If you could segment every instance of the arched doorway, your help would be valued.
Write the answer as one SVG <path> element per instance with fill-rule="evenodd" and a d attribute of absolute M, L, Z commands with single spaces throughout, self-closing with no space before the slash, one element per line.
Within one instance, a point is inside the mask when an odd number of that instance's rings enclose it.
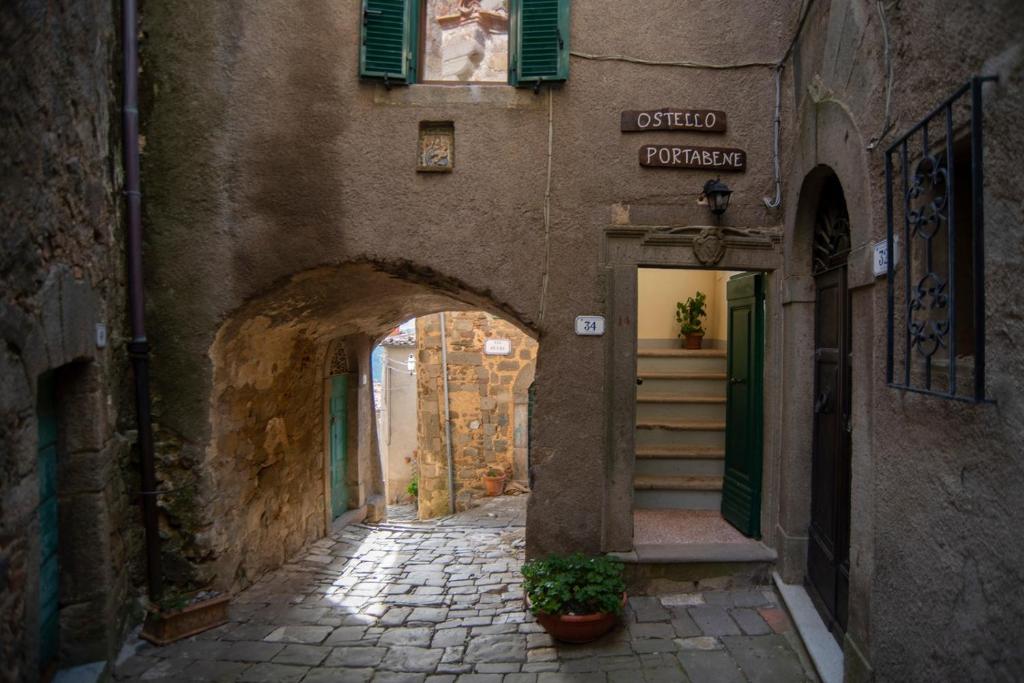
<path fill-rule="evenodd" d="M 814 224 L 812 272 L 815 286 L 814 321 L 812 457 L 811 478 L 811 513 L 806 575 L 811 594 L 826 624 L 840 642 L 848 621 L 850 524 L 852 343 L 851 304 L 847 276 L 847 259 L 850 249 L 850 225 L 844 194 L 837 177 L 831 173 L 824 181 L 819 192 Z"/>

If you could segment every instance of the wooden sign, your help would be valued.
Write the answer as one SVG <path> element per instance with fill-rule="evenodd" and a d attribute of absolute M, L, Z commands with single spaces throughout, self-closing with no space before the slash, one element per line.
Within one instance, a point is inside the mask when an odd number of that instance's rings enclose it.
<path fill-rule="evenodd" d="M 722 132 L 726 131 L 726 112 L 717 110 L 690 110 L 665 108 L 660 110 L 652 111 L 622 111 L 621 116 L 621 132 L 660 131 L 689 131 Z"/>
<path fill-rule="evenodd" d="M 704 169 L 722 171 L 744 171 L 746 163 L 746 151 L 733 148 L 703 147 L 680 145 L 643 145 L 639 151 L 639 161 L 641 166 L 695 169 Z"/>

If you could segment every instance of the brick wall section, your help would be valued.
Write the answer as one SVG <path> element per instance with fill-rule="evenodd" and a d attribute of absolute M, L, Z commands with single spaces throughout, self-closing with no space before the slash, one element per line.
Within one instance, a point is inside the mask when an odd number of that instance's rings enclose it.
<path fill-rule="evenodd" d="M 483 476 L 490 468 L 502 469 L 511 478 L 513 471 L 516 402 L 525 402 L 537 358 L 538 343 L 513 325 L 484 312 L 451 312 L 445 314 L 448 354 L 449 394 L 457 510 L 469 508 L 473 498 L 485 495 Z M 448 514 L 449 507 L 441 358 L 440 315 L 417 318 L 418 437 L 420 458 L 419 510 L 421 519 Z M 509 339 L 512 346 L 511 355 L 485 356 L 484 349 L 486 339 Z"/>

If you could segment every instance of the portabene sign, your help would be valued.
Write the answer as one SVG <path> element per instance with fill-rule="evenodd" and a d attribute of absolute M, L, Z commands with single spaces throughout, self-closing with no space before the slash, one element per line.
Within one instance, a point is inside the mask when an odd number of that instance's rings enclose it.
<path fill-rule="evenodd" d="M 639 151 L 639 162 L 641 166 L 695 169 L 704 169 L 722 171 L 745 171 L 746 155 L 744 150 L 733 148 L 703 147 L 684 145 L 643 145 Z"/>
<path fill-rule="evenodd" d="M 621 116 L 621 132 L 660 131 L 691 131 L 722 132 L 726 131 L 726 112 L 717 110 L 694 110 L 665 108 L 660 110 L 652 111 L 622 111 Z"/>

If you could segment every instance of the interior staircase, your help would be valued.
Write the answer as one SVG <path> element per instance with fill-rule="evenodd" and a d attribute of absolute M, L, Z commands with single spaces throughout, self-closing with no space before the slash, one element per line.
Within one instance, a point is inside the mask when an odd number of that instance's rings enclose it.
<path fill-rule="evenodd" d="M 726 413 L 726 351 L 722 349 L 689 350 L 674 348 L 639 348 L 638 353 L 638 371 L 635 468 L 634 473 L 634 507 L 648 509 L 716 510 L 720 507 L 724 462 Z"/>

